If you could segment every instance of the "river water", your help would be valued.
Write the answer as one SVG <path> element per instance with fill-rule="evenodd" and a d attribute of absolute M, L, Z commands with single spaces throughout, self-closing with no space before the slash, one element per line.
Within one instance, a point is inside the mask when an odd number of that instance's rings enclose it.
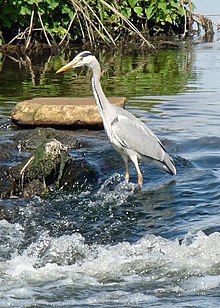
<path fill-rule="evenodd" d="M 220 196 L 220 138 L 219 134 L 220 94 L 220 43 L 217 39 L 212 43 L 183 44 L 181 49 L 162 51 L 150 56 L 141 52 L 130 54 L 117 53 L 109 54 L 102 52 L 98 53 L 104 71 L 102 82 L 106 95 L 122 95 L 128 98 L 126 108 L 148 125 L 160 138 L 174 159 L 177 169 L 177 175 L 172 177 L 148 165 L 141 165 L 145 180 L 142 191 L 135 193 L 134 188 L 138 178 L 132 166 L 131 184 L 125 186 L 123 180 L 124 165 L 120 157 L 112 148 L 102 130 L 96 131 L 79 130 L 74 132 L 75 137 L 90 145 L 70 153 L 78 157 L 83 157 L 96 167 L 99 180 L 95 188 L 77 192 L 63 193 L 44 199 L 36 196 L 29 199 L 9 199 L 0 201 L 1 212 L 7 213 L 0 222 L 0 307 L 218 307 L 220 302 L 220 220 L 219 216 Z M 1 115 L 1 142 L 7 142 L 16 131 L 10 123 L 10 113 L 16 101 L 39 96 L 91 96 L 90 74 L 86 71 L 70 72 L 58 77 L 55 72 L 73 54 L 67 53 L 59 57 L 34 57 L 30 62 L 26 59 L 1 57 L 2 68 L 0 73 Z"/>

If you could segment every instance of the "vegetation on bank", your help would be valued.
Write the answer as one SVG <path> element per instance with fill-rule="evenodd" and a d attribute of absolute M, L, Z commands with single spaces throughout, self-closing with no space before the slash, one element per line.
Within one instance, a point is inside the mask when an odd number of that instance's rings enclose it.
<path fill-rule="evenodd" d="M 160 34 L 172 35 L 177 34 L 181 34 L 185 35 L 190 26 L 191 18 L 194 6 L 190 0 L 107 0 L 61 0 L 0 0 L 0 45 L 4 44 L 17 43 L 25 45 L 26 49 L 37 42 L 44 43 L 48 45 L 65 45 L 69 43 L 103 42 L 115 45 L 119 41 L 135 36 L 146 42 L 150 45 L 147 38 Z"/>

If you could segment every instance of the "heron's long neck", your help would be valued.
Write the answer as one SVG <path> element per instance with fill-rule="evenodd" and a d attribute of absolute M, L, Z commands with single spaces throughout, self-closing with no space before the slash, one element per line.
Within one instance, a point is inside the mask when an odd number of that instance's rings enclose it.
<path fill-rule="evenodd" d="M 101 72 L 99 64 L 97 63 L 95 67 L 92 68 L 93 73 L 92 82 L 93 91 L 94 95 L 99 111 L 102 117 L 103 111 L 106 107 L 106 106 L 110 104 L 107 99 L 103 91 L 101 86 L 100 81 Z"/>

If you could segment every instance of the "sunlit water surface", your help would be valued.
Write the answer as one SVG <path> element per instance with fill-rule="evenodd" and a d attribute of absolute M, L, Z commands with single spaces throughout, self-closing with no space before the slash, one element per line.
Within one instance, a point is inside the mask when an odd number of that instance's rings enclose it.
<path fill-rule="evenodd" d="M 103 85 L 108 95 L 123 95 L 128 97 L 127 109 L 151 127 L 162 140 L 169 153 L 173 156 L 177 169 L 177 176 L 171 177 L 148 165 L 141 165 L 145 180 L 142 192 L 134 193 L 135 183 L 137 179 L 133 166 L 131 184 L 125 185 L 123 177 L 124 167 L 121 159 L 109 143 L 103 131 L 76 131 L 75 136 L 80 140 L 86 140 L 91 146 L 72 152 L 73 155 L 85 158 L 96 167 L 100 175 L 99 181 L 95 189 L 53 196 L 49 199 L 34 198 L 27 200 L 18 199 L 2 200 L 1 206 L 11 219 L 0 220 L 0 307 L 172 307 L 218 307 L 220 300 L 220 220 L 219 216 L 220 196 L 220 138 L 219 134 L 220 94 L 219 84 L 220 76 L 220 43 L 216 41 L 210 44 L 204 43 L 178 51 L 161 51 L 158 56 L 126 56 L 122 59 L 113 61 L 119 62 L 121 66 L 118 74 L 114 75 L 110 68 L 103 78 Z M 9 115 L 16 101 L 37 96 L 74 96 L 91 95 L 91 86 L 86 71 L 77 77 L 73 72 L 63 76 L 55 76 L 54 72 L 62 62 L 59 58 L 38 82 L 31 80 L 31 71 L 17 68 L 7 59 L 7 69 L 2 69 L 0 90 L 2 96 L 1 111 L 2 115 Z M 1 128 L 2 140 L 17 132 L 10 127 L 10 121 Z M 113 69 L 117 67 L 110 63 Z"/>

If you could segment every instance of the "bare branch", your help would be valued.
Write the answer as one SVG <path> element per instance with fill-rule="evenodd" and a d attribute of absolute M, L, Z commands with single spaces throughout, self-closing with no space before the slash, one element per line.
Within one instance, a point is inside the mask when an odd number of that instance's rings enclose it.
<path fill-rule="evenodd" d="M 125 17 L 112 5 L 111 5 L 104 0 L 100 0 L 100 2 L 111 10 L 123 20 L 124 20 L 125 23 L 128 24 L 129 28 L 133 30 L 133 32 L 137 34 L 145 43 L 147 43 L 148 46 L 153 49 L 156 49 L 153 44 L 150 43 L 142 34 L 133 24 L 134 23 L 132 23 Z"/>
<path fill-rule="evenodd" d="M 29 46 L 31 39 L 31 37 L 33 29 L 33 23 L 34 19 L 35 9 L 33 8 L 31 16 L 30 24 L 29 28 L 28 35 L 25 47 L 25 52 Z"/>
<path fill-rule="evenodd" d="M 37 13 L 38 13 L 38 15 L 41 25 L 42 26 L 45 37 L 49 46 L 51 47 L 51 44 L 49 39 L 47 35 L 47 31 L 45 27 L 44 26 L 41 16 L 40 11 L 39 13 L 39 9 Z M 38 5 L 37 6 L 38 8 Z"/>
<path fill-rule="evenodd" d="M 67 32 L 66 33 L 60 42 L 59 45 L 63 45 L 62 44 L 64 41 L 67 35 L 68 35 L 73 22 L 77 14 L 76 11 L 75 13 L 69 24 L 68 29 L 67 27 Z"/>
<path fill-rule="evenodd" d="M 88 5 L 87 1 L 83 0 L 82 0 L 84 3 L 89 9 L 93 14 L 94 16 L 97 20 L 104 31 L 107 35 L 114 45 L 115 45 L 115 42 L 112 36 L 111 36 L 109 32 L 103 24 L 99 17 L 98 16 L 95 12 L 90 5 Z"/>

